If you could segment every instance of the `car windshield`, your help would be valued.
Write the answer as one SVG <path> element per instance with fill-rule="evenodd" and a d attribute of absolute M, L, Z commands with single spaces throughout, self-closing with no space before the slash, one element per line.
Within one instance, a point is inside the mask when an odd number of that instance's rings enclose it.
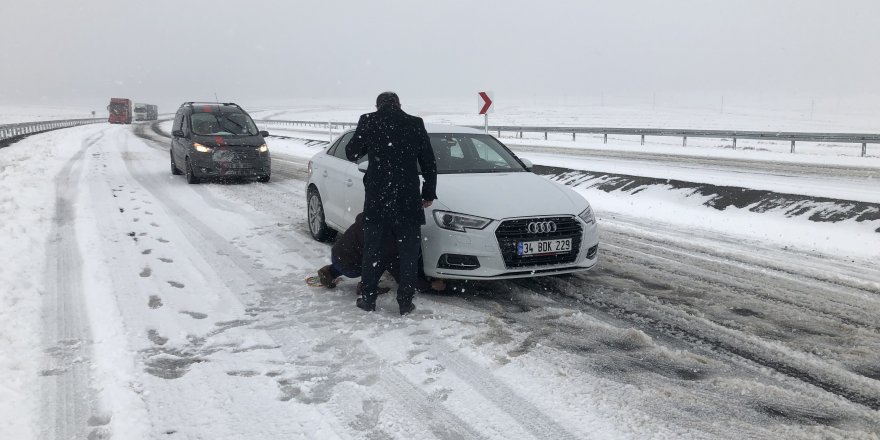
<path fill-rule="evenodd" d="M 110 104 L 108 107 L 109 112 L 116 114 L 125 113 L 127 108 L 127 106 L 123 104 L 115 103 L 114 104 Z"/>
<path fill-rule="evenodd" d="M 191 119 L 193 133 L 200 135 L 254 135 L 258 134 L 258 130 L 251 118 L 244 113 L 238 112 L 228 112 L 216 111 L 214 112 L 197 112 L 192 114 Z"/>
<path fill-rule="evenodd" d="M 506 147 L 489 135 L 481 134 L 430 134 L 430 141 L 435 154 L 438 174 L 467 173 L 516 172 L 527 171 Z"/>

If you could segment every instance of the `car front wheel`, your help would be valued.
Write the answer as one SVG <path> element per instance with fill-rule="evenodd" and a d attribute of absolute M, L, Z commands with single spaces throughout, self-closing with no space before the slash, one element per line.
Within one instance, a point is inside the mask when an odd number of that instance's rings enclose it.
<path fill-rule="evenodd" d="M 186 177 L 187 183 L 191 184 L 195 184 L 199 183 L 199 178 L 195 176 L 193 168 L 190 160 L 187 156 L 186 161 Z"/>
<path fill-rule="evenodd" d="M 326 225 L 324 214 L 322 200 L 317 190 L 311 189 L 308 194 L 308 201 L 307 205 L 308 215 L 308 221 L 310 232 L 314 239 L 321 241 L 331 241 L 335 236 L 335 232 Z"/>
<path fill-rule="evenodd" d="M 173 152 L 171 152 L 170 155 L 170 163 L 171 171 L 172 175 L 179 175 L 183 174 L 179 169 L 176 164 L 173 156 Z"/>

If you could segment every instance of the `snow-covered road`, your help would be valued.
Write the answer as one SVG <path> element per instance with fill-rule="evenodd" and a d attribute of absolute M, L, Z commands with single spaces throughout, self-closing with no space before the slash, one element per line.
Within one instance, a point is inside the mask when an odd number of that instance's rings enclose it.
<path fill-rule="evenodd" d="M 305 222 L 305 162 L 315 148 L 291 138 L 273 153 L 273 182 L 188 184 L 168 171 L 167 140 L 145 123 L 140 125 L 80 127 L 32 137 L 0 151 L 0 189 L 24 199 L 0 198 L 10 243 L 3 255 L 0 338 L 13 357 L 0 365 L 11 381 L 0 389 L 0 422 L 9 421 L 16 439 L 81 437 L 130 439 L 409 438 L 877 438 L 880 426 L 880 274 L 876 262 L 796 250 L 628 212 L 597 211 L 602 232 L 599 268 L 586 274 L 500 282 L 457 283 L 445 294 L 417 296 L 417 312 L 401 319 L 392 298 L 380 298 L 378 312 L 367 314 L 354 307 L 353 280 L 332 291 L 307 287 L 302 281 L 329 259 L 329 246 L 311 240 Z M 44 319 L 47 325 L 30 324 L 28 319 Z"/>

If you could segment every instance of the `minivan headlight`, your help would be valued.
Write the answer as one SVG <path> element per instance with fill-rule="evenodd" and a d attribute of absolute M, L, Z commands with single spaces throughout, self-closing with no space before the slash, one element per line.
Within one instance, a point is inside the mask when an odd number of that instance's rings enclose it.
<path fill-rule="evenodd" d="M 578 215 L 584 222 L 588 224 L 591 223 L 595 223 L 595 217 L 590 205 L 588 204 L 587 208 L 582 212 Z"/>
<path fill-rule="evenodd" d="M 482 229 L 491 223 L 491 219 L 461 214 L 446 211 L 434 210 L 433 214 L 435 221 L 440 228 L 464 232 L 468 229 Z"/>
<path fill-rule="evenodd" d="M 213 151 L 213 148 L 204 145 L 199 143 L 193 143 L 194 148 L 199 152 L 205 153 L 209 153 Z"/>
<path fill-rule="evenodd" d="M 268 147 L 267 144 L 264 143 L 259 147 L 257 149 L 258 152 L 263 153 L 268 151 Z"/>

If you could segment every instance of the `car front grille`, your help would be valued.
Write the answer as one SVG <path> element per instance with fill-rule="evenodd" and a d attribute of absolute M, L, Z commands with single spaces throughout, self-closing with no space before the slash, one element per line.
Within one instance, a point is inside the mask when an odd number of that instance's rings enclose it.
<path fill-rule="evenodd" d="M 250 160 L 256 159 L 257 154 L 252 147 L 247 149 L 235 149 L 233 153 L 233 160 L 239 161 Z"/>
<path fill-rule="evenodd" d="M 575 217 L 563 216 L 565 217 L 543 217 L 509 220 L 502 222 L 495 232 L 505 264 L 508 268 L 513 268 L 554 265 L 571 263 L 576 262 L 580 248 L 583 229 Z M 563 239 L 572 238 L 572 251 L 564 254 L 532 256 L 517 256 L 517 243 L 528 241 L 548 239 Z M 544 232 L 530 233 L 527 226 L 533 222 L 553 222 L 557 229 L 553 232 Z"/>

